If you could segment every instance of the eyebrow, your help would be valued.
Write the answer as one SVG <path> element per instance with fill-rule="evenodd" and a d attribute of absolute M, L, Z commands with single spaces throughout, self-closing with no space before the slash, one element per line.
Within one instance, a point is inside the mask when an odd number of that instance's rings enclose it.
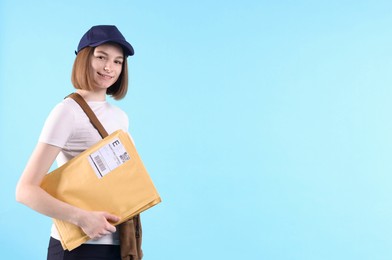
<path fill-rule="evenodd" d="M 95 52 L 100 53 L 101 53 L 107 56 L 109 56 L 109 54 L 103 51 L 98 50 Z M 123 59 L 125 58 L 123 56 L 118 56 L 114 58 L 116 59 L 120 58 Z"/>

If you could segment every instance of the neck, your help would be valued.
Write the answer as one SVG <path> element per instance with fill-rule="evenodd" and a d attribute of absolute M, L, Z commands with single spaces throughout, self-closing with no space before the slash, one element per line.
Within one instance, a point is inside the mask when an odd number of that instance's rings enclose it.
<path fill-rule="evenodd" d="M 90 91 L 78 89 L 76 92 L 82 96 L 86 101 L 105 101 L 106 99 L 106 89 L 104 89 L 101 91 Z"/>

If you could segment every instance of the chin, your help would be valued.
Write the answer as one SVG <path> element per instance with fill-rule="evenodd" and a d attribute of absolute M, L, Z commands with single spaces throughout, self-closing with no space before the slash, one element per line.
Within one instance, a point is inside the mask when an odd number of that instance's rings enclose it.
<path fill-rule="evenodd" d="M 97 89 L 107 89 L 113 85 L 115 83 L 109 83 L 111 84 L 105 83 L 107 84 L 98 84 L 96 88 Z"/>

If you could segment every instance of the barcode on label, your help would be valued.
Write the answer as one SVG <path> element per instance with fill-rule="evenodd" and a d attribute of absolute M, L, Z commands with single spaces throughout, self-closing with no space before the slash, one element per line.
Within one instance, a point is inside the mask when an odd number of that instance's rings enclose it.
<path fill-rule="evenodd" d="M 129 154 L 122 143 L 118 138 L 112 140 L 108 144 L 104 145 L 97 150 L 91 153 L 88 158 L 89 162 L 97 177 L 101 178 L 108 174 L 118 167 L 131 159 Z"/>
<path fill-rule="evenodd" d="M 94 158 L 94 161 L 97 163 L 100 170 L 101 171 L 103 172 L 106 171 L 106 168 L 100 156 L 98 155 L 97 154 Z"/>

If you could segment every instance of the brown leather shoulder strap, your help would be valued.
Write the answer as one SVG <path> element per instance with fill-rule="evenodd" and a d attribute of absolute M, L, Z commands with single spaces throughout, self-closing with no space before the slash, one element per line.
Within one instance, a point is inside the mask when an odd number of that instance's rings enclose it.
<path fill-rule="evenodd" d="M 86 114 L 89 118 L 94 127 L 97 129 L 102 138 L 104 138 L 109 135 L 95 114 L 87 103 L 82 96 L 77 93 L 73 93 L 69 95 L 66 98 L 68 97 L 73 99 L 79 104 L 82 109 Z"/>
<path fill-rule="evenodd" d="M 126 260 L 140 260 L 143 256 L 143 252 L 141 247 L 142 239 L 142 230 L 140 218 L 140 215 L 137 215 L 132 218 L 121 224 L 120 225 L 120 237 L 121 259 Z M 77 93 L 73 93 L 67 96 L 68 97 L 74 99 L 80 106 L 89 118 L 94 127 L 98 130 L 102 138 L 105 138 L 108 134 L 98 119 L 95 114 L 86 102 L 82 96 Z"/>

